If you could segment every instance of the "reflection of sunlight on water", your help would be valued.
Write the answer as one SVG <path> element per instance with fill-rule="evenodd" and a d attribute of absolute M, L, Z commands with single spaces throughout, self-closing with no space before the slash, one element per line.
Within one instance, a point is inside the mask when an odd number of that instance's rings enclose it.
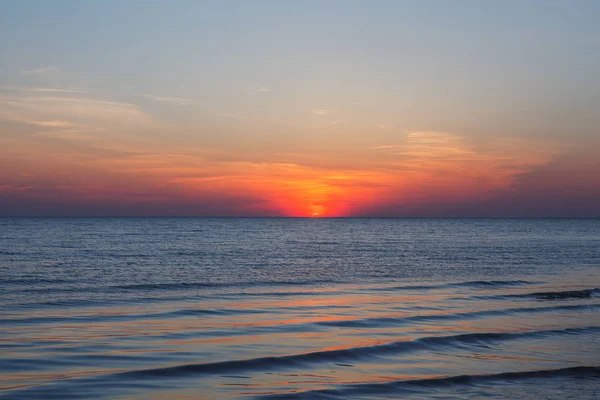
<path fill-rule="evenodd" d="M 573 337 L 548 334 L 532 339 L 515 337 L 465 340 L 419 344 L 421 338 L 450 337 L 467 333 L 522 333 L 593 325 L 596 308 L 552 308 L 565 303 L 538 300 L 534 298 L 483 298 L 487 296 L 516 294 L 539 291 L 541 287 L 515 287 L 499 292 L 496 287 L 467 290 L 463 288 L 392 289 L 383 285 L 330 286 L 321 289 L 293 288 L 299 294 L 286 296 L 258 295 L 240 300 L 233 295 L 222 301 L 210 298 L 161 304 L 124 306 L 117 310 L 108 308 L 54 309 L 29 315 L 28 318 L 54 318 L 54 321 L 18 325 L 18 319 L 11 320 L 14 326 L 3 329 L 2 344 L 8 345 L 3 356 L 30 360 L 41 366 L 39 371 L 3 374 L 1 381 L 5 388 L 34 387 L 49 382 L 69 381 L 94 377 L 98 379 L 128 371 L 182 366 L 190 366 L 246 360 L 246 364 L 213 374 L 204 371 L 162 378 L 162 388 L 145 397 L 154 399 L 175 398 L 198 398 L 199 386 L 206 399 L 293 393 L 331 388 L 341 385 L 375 384 L 477 373 L 498 373 L 508 370 L 518 370 L 524 366 L 554 368 L 580 364 L 579 360 L 594 361 L 585 340 L 580 348 L 571 344 Z M 596 298 L 570 299 L 568 306 L 600 305 Z M 65 355 L 73 355 L 73 361 L 56 362 Z M 287 362 L 278 365 L 277 358 L 286 358 Z M 25 343 L 38 343 L 29 350 Z M 558 290 L 545 284 L 543 290 Z M 84 364 L 93 358 L 93 367 Z M 576 284 L 560 286 L 576 289 Z M 320 353 L 307 358 L 302 355 Z"/>

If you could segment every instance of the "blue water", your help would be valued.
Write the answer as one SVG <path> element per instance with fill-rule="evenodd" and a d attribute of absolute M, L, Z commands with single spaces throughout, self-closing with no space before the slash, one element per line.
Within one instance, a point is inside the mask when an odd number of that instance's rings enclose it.
<path fill-rule="evenodd" d="M 426 399 L 431 398 L 600 399 L 600 220 L 450 220 L 422 219 L 82 219 L 0 218 L 0 397 L 34 399 L 104 398 L 177 399 Z"/>

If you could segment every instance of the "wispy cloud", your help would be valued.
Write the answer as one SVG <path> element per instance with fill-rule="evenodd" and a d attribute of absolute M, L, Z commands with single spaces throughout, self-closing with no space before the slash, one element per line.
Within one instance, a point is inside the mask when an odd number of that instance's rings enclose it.
<path fill-rule="evenodd" d="M 258 117 L 254 117 L 240 114 L 233 113 L 229 113 L 215 112 L 214 116 L 224 118 L 241 121 L 249 121 L 268 124 L 269 125 L 288 126 L 290 125 L 285 124 L 281 121 L 263 118 Z"/>
<path fill-rule="evenodd" d="M 41 93 L 82 93 L 87 91 L 81 88 L 66 89 L 54 88 L 27 88 L 23 90 L 25 91 Z"/>
<path fill-rule="evenodd" d="M 342 124 L 345 121 L 341 120 L 334 120 L 336 121 L 332 121 L 331 124 L 334 125 Z"/>
<path fill-rule="evenodd" d="M 46 127 L 59 128 L 71 127 L 77 125 L 71 122 L 67 121 L 50 120 L 52 121 L 35 121 L 31 123 L 38 126 Z"/>
<path fill-rule="evenodd" d="M 390 128 L 390 126 L 386 124 L 379 124 L 375 126 L 380 129 L 386 130 Z"/>
<path fill-rule="evenodd" d="M 380 145 L 382 146 L 378 146 L 370 147 L 369 150 L 380 150 L 389 149 L 393 149 L 401 147 L 401 145 Z"/>
<path fill-rule="evenodd" d="M 0 90 L 5 91 L 15 92 L 34 93 L 41 93 L 39 94 L 48 93 L 83 93 L 88 91 L 83 88 L 58 88 L 38 87 L 16 86 L 0 86 Z"/>
<path fill-rule="evenodd" d="M 33 187 L 30 185 L 24 185 L 4 184 L 0 184 L 0 192 L 16 192 L 25 191 L 30 189 Z"/>
<path fill-rule="evenodd" d="M 24 94 L 9 96 L 0 96 L 0 120 L 6 120 L 35 125 L 56 128 L 61 127 L 66 128 L 67 124 L 76 125 L 84 125 L 91 128 L 102 128 L 147 127 L 152 125 L 152 118 L 143 112 L 134 104 L 81 97 L 35 96 Z"/>
<path fill-rule="evenodd" d="M 193 104 L 192 100 L 184 98 L 174 97 L 170 97 L 158 96 L 150 94 L 145 93 L 140 95 L 151 100 L 154 102 L 161 103 L 169 104 L 179 106 L 187 106 Z"/>
<path fill-rule="evenodd" d="M 27 75 L 31 75 L 35 76 L 39 78 L 48 78 L 53 77 L 59 74 L 61 70 L 57 67 L 53 66 L 47 66 L 45 67 L 44 67 L 22 71 L 23 74 Z"/>
<path fill-rule="evenodd" d="M 272 92 L 272 88 L 271 90 L 270 88 L 266 86 L 262 86 L 258 89 L 256 90 L 259 92 Z"/>
<path fill-rule="evenodd" d="M 339 110 L 335 109 L 315 109 L 314 111 L 313 109 L 313 114 L 323 116 L 332 114 L 337 112 Z"/>
<path fill-rule="evenodd" d="M 385 196 L 387 200 L 377 207 L 389 207 L 388 213 L 395 214 L 399 209 L 408 210 L 412 207 L 418 208 L 428 204 L 434 209 L 436 205 L 457 204 L 464 202 L 487 198 L 513 186 L 520 176 L 548 164 L 556 155 L 563 151 L 563 145 L 549 141 L 527 140 L 507 137 L 495 138 L 483 143 L 472 143 L 468 137 L 448 132 L 417 131 L 408 132 L 395 143 L 381 145 L 367 148 L 375 152 L 372 156 L 381 171 L 386 171 L 391 183 Z"/>
<path fill-rule="evenodd" d="M 469 143 L 465 137 L 447 132 L 409 132 L 402 143 L 371 147 L 370 150 L 387 150 L 389 155 L 395 158 L 387 164 L 404 170 L 419 171 L 443 171 L 447 176 L 453 173 L 465 177 L 480 174 L 506 182 L 513 176 L 528 170 L 534 166 L 545 164 L 559 151 L 559 147 L 551 143 L 536 143 L 535 151 L 531 150 L 533 144 L 513 139 L 497 139 L 489 149 L 478 148 Z"/>

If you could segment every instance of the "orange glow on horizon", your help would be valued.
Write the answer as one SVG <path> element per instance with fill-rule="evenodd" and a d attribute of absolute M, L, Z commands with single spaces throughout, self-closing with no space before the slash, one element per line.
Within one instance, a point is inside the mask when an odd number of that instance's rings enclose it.
<path fill-rule="evenodd" d="M 157 153 L 110 157 L 102 155 L 82 163 L 76 154 L 60 153 L 37 157 L 44 152 L 42 148 L 33 147 L 28 150 L 15 143 L 14 151 L 31 155 L 31 159 L 17 159 L 11 168 L 25 170 L 12 181 L 15 171 L 5 169 L 5 184 L 0 184 L 0 194 L 42 203 L 88 205 L 93 208 L 112 207 L 131 209 L 142 203 L 155 213 L 175 209 L 185 215 L 260 216 L 280 216 L 314 218 L 341 217 L 369 214 L 386 207 L 389 213 L 418 213 L 425 207 L 458 203 L 462 201 L 484 199 L 495 191 L 509 187 L 514 179 L 524 173 L 548 162 L 558 150 L 552 146 L 540 147 L 533 151 L 528 143 L 509 141 L 497 144 L 503 150 L 481 150 L 470 145 L 459 135 L 436 132 L 414 132 L 406 135 L 400 144 L 375 146 L 363 150 L 364 160 L 356 165 L 346 156 L 320 162 L 297 155 L 297 162 L 267 162 L 230 160 L 217 151 L 198 151 L 207 158 L 185 154 Z M 53 182 L 38 189 L 39 182 Z M 52 169 L 45 168 L 45 162 L 52 162 Z"/>

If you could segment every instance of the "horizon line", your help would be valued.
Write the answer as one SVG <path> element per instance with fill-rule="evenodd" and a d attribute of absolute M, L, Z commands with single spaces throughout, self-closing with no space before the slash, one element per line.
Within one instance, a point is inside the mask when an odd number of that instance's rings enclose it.
<path fill-rule="evenodd" d="M 313 216 L 162 216 L 158 215 L 152 216 L 138 216 L 116 215 L 99 216 L 87 215 L 80 216 L 74 215 L 44 215 L 40 216 L 32 215 L 0 215 L 0 218 L 46 218 L 51 219 L 66 218 L 109 219 L 165 219 L 169 218 L 192 219 L 309 219 L 313 220 L 324 219 L 490 219 L 507 220 L 511 219 L 526 220 L 556 219 L 557 220 L 572 219 L 585 220 L 600 219 L 600 216 L 580 217 L 575 216 L 571 217 L 556 216 L 538 217 L 506 217 L 484 216 L 402 216 L 321 216 L 317 217 Z"/>

